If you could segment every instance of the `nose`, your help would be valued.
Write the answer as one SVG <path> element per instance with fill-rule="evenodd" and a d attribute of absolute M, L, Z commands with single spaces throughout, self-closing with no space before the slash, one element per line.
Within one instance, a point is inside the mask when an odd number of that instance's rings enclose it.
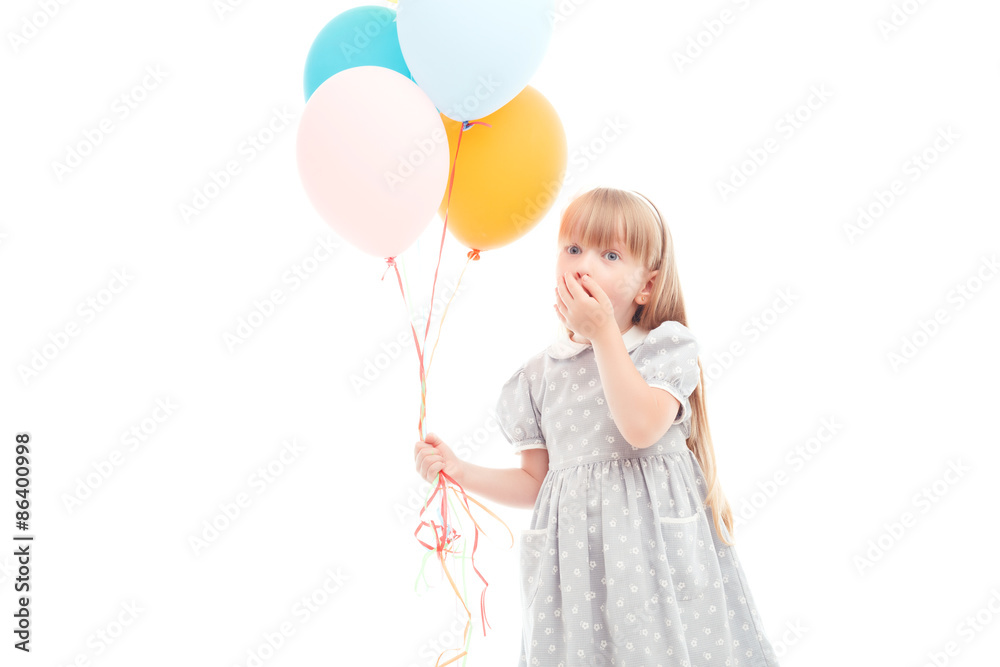
<path fill-rule="evenodd" d="M 572 274 L 578 279 L 585 275 L 593 276 L 593 264 L 599 261 L 599 256 L 595 256 L 591 250 L 584 253 L 580 253 L 573 265 L 571 270 Z"/>

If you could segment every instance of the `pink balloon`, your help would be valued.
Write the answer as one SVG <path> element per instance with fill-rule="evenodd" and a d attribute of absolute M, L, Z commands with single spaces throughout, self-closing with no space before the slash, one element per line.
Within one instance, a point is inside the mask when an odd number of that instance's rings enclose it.
<path fill-rule="evenodd" d="M 434 218 L 446 190 L 451 156 L 445 127 L 435 106 L 419 86 L 398 72 L 378 66 L 361 66 L 342 70 L 323 82 L 309 98 L 300 120 L 297 138 L 297 162 L 302 183 L 315 209 L 342 238 L 368 254 L 381 258 L 394 257 L 410 246 Z"/>

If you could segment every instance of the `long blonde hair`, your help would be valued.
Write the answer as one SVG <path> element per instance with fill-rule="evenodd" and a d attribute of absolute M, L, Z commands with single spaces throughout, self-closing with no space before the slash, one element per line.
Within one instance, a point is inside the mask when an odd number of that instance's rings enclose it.
<path fill-rule="evenodd" d="M 649 302 L 638 306 L 632 320 L 639 327 L 650 331 L 666 321 L 676 321 L 687 326 L 685 308 L 677 270 L 671 233 L 655 205 L 639 193 L 608 187 L 597 187 L 575 197 L 563 211 L 559 231 L 559 238 L 569 238 L 572 232 L 586 244 L 601 247 L 609 247 L 622 238 L 633 257 L 649 271 L 657 270 Z M 734 533 L 732 510 L 718 480 L 716 462 L 706 411 L 703 368 L 699 359 L 700 382 L 689 398 L 692 413 L 690 432 L 685 444 L 693 452 L 701 467 L 707 484 L 706 505 L 711 507 L 717 533 L 725 544 L 732 545 L 734 541 L 726 538 Z M 723 522 L 728 531 L 720 530 Z"/>

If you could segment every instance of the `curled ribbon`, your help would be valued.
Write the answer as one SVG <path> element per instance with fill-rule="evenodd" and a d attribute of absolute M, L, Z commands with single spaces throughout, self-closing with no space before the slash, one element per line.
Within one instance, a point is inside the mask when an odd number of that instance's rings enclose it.
<path fill-rule="evenodd" d="M 460 501 L 475 527 L 473 549 L 471 559 L 473 569 L 485 585 L 480 600 L 484 636 L 489 625 L 485 610 L 485 599 L 488 582 L 475 565 L 474 559 L 479 540 L 479 531 L 487 535 L 473 515 L 468 503 L 469 500 L 478 505 L 495 518 L 507 529 L 511 539 L 511 549 L 514 544 L 514 537 L 506 523 L 479 501 L 467 494 L 463 487 L 449 475 L 441 471 L 438 476 L 436 485 L 420 511 L 421 518 L 436 496 L 440 493 L 440 513 L 443 525 L 438 525 L 436 521 L 422 520 L 414 532 L 415 537 L 427 550 L 435 551 L 452 588 L 461 602 L 468 616 L 463 632 L 467 646 L 471 622 L 471 613 L 446 566 L 445 561 L 445 553 L 459 553 L 450 546 L 462 536 L 449 522 L 448 515 L 447 491 L 450 489 L 456 496 L 461 496 Z M 418 537 L 420 532 L 424 526 L 429 526 L 435 535 L 434 545 L 429 544 Z M 435 667 L 443 667 L 466 655 L 467 650 L 444 663 L 440 663 L 441 657 L 447 651 L 440 653 Z"/>

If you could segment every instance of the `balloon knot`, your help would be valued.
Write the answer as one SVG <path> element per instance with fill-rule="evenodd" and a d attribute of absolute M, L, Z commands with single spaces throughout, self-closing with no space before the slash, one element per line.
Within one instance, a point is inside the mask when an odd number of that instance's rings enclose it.
<path fill-rule="evenodd" d="M 472 249 L 466 254 L 470 260 L 474 260 L 478 261 L 480 258 L 480 251 L 477 249 Z"/>
<path fill-rule="evenodd" d="M 479 121 L 472 121 L 464 120 L 462 126 L 462 131 L 468 130 L 474 125 L 483 125 L 487 127 L 492 127 L 491 124 Z"/>
<path fill-rule="evenodd" d="M 387 267 L 381 279 L 384 280 L 385 275 L 388 271 L 388 270 L 396 265 L 394 257 L 387 257 L 386 259 Z"/>

